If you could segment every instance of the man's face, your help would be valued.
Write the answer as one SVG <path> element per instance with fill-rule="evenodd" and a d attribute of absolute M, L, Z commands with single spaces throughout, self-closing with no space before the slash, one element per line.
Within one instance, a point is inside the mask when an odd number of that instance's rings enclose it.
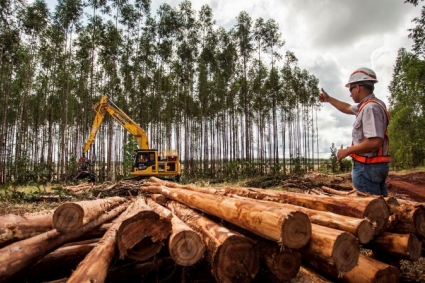
<path fill-rule="evenodd" d="M 349 87 L 349 89 L 350 95 L 355 103 L 359 103 L 361 101 L 360 94 L 360 90 L 361 86 L 357 84 L 351 84 Z"/>

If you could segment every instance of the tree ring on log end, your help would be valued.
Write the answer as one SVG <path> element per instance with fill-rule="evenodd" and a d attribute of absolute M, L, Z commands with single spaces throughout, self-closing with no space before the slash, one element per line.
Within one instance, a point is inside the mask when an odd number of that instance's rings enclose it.
<path fill-rule="evenodd" d="M 66 232 L 74 230 L 82 226 L 83 225 L 84 211 L 82 207 L 77 204 L 73 203 L 67 203 L 58 207 L 55 211 L 53 215 L 53 227 L 59 232 Z"/>
<path fill-rule="evenodd" d="M 365 210 L 363 217 L 369 219 L 372 223 L 376 222 L 375 233 L 375 235 L 378 235 L 384 232 L 387 227 L 388 222 L 390 213 L 389 208 L 387 204 L 383 198 L 377 198 L 373 200 L 372 200 L 369 204 Z"/>
<path fill-rule="evenodd" d="M 359 243 L 363 244 L 367 244 L 368 243 L 372 240 L 374 233 L 374 225 L 368 220 L 364 219 L 358 226 L 357 228 L 356 235 L 359 241 Z"/>
<path fill-rule="evenodd" d="M 335 266 L 339 272 L 348 272 L 356 266 L 358 262 L 360 252 L 360 248 L 356 237 L 348 233 L 344 232 L 339 235 L 335 241 L 332 251 L 332 260 Z"/>
<path fill-rule="evenodd" d="M 281 235 L 280 239 L 279 244 L 283 244 L 286 247 L 297 249 L 304 247 L 309 241 L 311 237 L 311 228 L 312 230 L 310 219 L 305 213 L 298 211 L 290 213 L 284 222 L 281 231 Z"/>
<path fill-rule="evenodd" d="M 252 241 L 238 234 L 234 234 L 227 238 L 225 242 L 220 247 L 214 258 L 213 270 L 213 274 L 218 282 L 251 282 L 258 272 L 260 267 L 259 256 L 259 251 Z"/>
<path fill-rule="evenodd" d="M 301 264 L 301 255 L 297 252 L 292 252 L 287 250 L 279 253 L 274 256 L 273 260 L 273 264 L 267 265 L 267 266 L 278 279 L 284 281 L 290 280 L 296 277 L 299 271 Z"/>
<path fill-rule="evenodd" d="M 205 245 L 198 233 L 189 230 L 185 230 L 170 237 L 169 242 L 169 251 L 172 258 L 178 265 L 185 266 L 190 266 L 194 264 L 200 260 L 204 254 L 205 250 Z M 173 247 L 170 243 L 174 243 Z"/>

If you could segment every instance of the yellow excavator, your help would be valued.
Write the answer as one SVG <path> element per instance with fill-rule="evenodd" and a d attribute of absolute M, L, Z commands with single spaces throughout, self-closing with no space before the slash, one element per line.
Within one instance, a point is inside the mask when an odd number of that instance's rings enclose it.
<path fill-rule="evenodd" d="M 91 145 L 94 140 L 106 113 L 108 113 L 121 125 L 132 134 L 138 144 L 139 148 L 135 152 L 132 168 L 131 176 L 137 178 L 147 178 L 153 176 L 161 178 L 162 177 L 171 177 L 178 181 L 181 181 L 181 173 L 179 157 L 177 150 L 163 150 L 160 152 L 156 149 L 149 149 L 149 142 L 145 131 L 106 96 L 103 96 L 100 101 L 93 107 L 96 113 L 89 136 L 83 150 L 83 154 L 87 153 Z"/>

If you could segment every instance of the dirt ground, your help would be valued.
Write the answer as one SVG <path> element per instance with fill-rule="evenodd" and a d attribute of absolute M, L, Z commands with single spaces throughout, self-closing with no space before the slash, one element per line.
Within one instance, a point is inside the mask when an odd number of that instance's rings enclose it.
<path fill-rule="evenodd" d="M 425 171 L 416 171 L 418 172 L 402 173 L 390 173 L 387 179 L 387 183 L 389 195 L 399 198 L 406 199 L 419 202 L 425 202 Z"/>

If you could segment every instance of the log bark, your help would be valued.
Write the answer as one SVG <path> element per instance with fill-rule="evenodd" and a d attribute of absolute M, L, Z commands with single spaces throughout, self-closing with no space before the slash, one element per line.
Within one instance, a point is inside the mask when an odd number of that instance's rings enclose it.
<path fill-rule="evenodd" d="M 338 281 L 357 283 L 371 282 L 378 283 L 398 283 L 399 281 L 400 273 L 399 269 L 393 266 L 384 263 L 361 254 L 359 255 L 358 264 L 354 268 L 347 272 L 342 273 L 337 270 L 332 266 L 324 263 L 322 261 L 308 260 L 308 263 L 316 269 Z"/>
<path fill-rule="evenodd" d="M 238 233 L 228 229 L 184 205 L 175 201 L 168 201 L 167 206 L 175 215 L 195 230 L 200 233 L 207 248 L 206 253 L 206 258 L 211 267 L 211 273 L 218 282 L 251 282 L 259 270 L 259 253 L 258 249 L 255 245 L 254 241 Z"/>
<path fill-rule="evenodd" d="M 136 208 L 132 213 L 132 215 L 122 222 L 117 232 L 117 242 L 120 260 L 126 257 L 140 261 L 148 259 L 160 251 L 164 241 L 165 241 L 171 232 L 172 227 L 171 222 L 171 214 L 167 215 L 161 215 L 153 211 L 151 207 L 147 205 L 145 199 L 141 198 L 138 198 L 135 203 Z"/>
<path fill-rule="evenodd" d="M 400 259 L 406 259 L 412 261 L 416 261 L 420 259 L 421 253 L 421 243 L 415 235 L 411 234 L 397 234 L 385 232 L 374 239 L 374 241 L 370 243 L 369 247 L 373 250 L 374 254 L 377 254 L 380 258 L 379 254 L 390 255 L 396 257 Z"/>
<path fill-rule="evenodd" d="M 53 215 L 53 227 L 58 231 L 63 233 L 72 231 L 81 227 L 96 218 L 100 215 L 123 203 L 127 201 L 125 198 L 119 197 L 113 197 L 109 198 L 89 201 L 72 202 L 63 204 L 56 209 Z"/>
<path fill-rule="evenodd" d="M 0 247 L 3 247 L 14 242 L 35 236 L 53 229 L 52 226 L 52 220 L 53 210 L 49 211 L 19 215 L 11 214 L 0 216 Z"/>
<path fill-rule="evenodd" d="M 339 272 L 347 272 L 356 266 L 360 252 L 360 248 L 356 238 L 349 233 L 314 224 L 312 224 L 312 236 L 309 244 L 304 248 L 300 250 L 301 254 L 305 257 L 311 259 L 315 259 L 333 266 Z"/>
<path fill-rule="evenodd" d="M 321 275 L 307 267 L 303 266 L 301 266 L 298 274 L 297 277 L 298 278 L 300 279 L 299 282 L 303 282 L 326 283 L 331 283 L 333 282 L 325 278 Z"/>
<path fill-rule="evenodd" d="M 286 203 L 316 210 L 331 212 L 337 214 L 359 218 L 366 218 L 376 225 L 374 230 L 377 235 L 385 231 L 388 223 L 389 215 L 389 208 L 385 201 L 382 197 L 373 196 L 369 197 L 335 196 L 311 195 L 288 192 L 253 188 L 230 187 L 218 188 L 200 188 L 193 186 L 185 186 L 170 182 L 166 182 L 153 177 L 149 180 L 158 184 L 173 188 L 180 188 L 214 194 L 222 195 L 231 194 L 258 199 Z"/>
<path fill-rule="evenodd" d="M 169 237 L 168 242 L 168 250 L 172 259 L 180 266 L 189 266 L 193 265 L 197 262 L 203 257 L 205 250 L 205 245 L 201 238 L 199 234 L 189 227 L 188 225 L 173 214 L 169 210 L 153 201 L 152 199 L 148 198 L 147 203 L 153 210 L 159 214 L 171 214 L 172 233 Z"/>
<path fill-rule="evenodd" d="M 269 241 L 264 240 L 257 242 L 258 247 L 259 245 L 260 256 L 268 270 L 278 279 L 284 281 L 290 280 L 296 277 L 299 271 L 301 264 L 301 257 L 299 253 L 288 249 L 281 250 L 278 245 Z"/>
<path fill-rule="evenodd" d="M 370 242 L 374 234 L 374 226 L 369 220 L 352 217 L 348 216 L 344 216 L 330 212 L 315 210 L 298 206 L 294 206 L 297 210 L 302 212 L 308 215 L 310 219 L 311 223 L 317 224 L 323 226 L 347 232 L 351 234 L 357 238 L 361 244 L 366 244 Z M 262 203 L 267 205 L 271 203 L 267 201 L 257 200 L 256 203 Z M 283 204 L 280 203 L 273 203 L 278 206 Z M 237 195 L 233 197 L 241 198 Z M 232 196 L 229 193 L 228 196 Z"/>
<path fill-rule="evenodd" d="M 247 198 L 240 199 L 218 196 L 181 189 L 172 189 L 162 186 L 155 186 L 151 187 L 141 187 L 142 190 L 155 193 L 160 193 L 171 199 L 181 202 L 191 207 L 220 218 L 240 227 L 290 248 L 298 249 L 306 245 L 310 239 L 311 233 L 311 222 L 307 215 L 297 210 L 294 206 L 281 204 L 277 206 L 272 203 L 267 205 L 257 202 Z"/>
<path fill-rule="evenodd" d="M 21 241 L 13 243 L 1 249 L 0 250 L 0 282 L 4 282 L 9 278 L 13 276 L 23 269 L 35 263 L 49 253 L 65 243 L 77 238 L 98 226 L 113 219 L 123 212 L 128 205 L 125 203 L 110 211 L 105 213 L 82 227 L 68 233 L 58 233 L 55 229 Z"/>

